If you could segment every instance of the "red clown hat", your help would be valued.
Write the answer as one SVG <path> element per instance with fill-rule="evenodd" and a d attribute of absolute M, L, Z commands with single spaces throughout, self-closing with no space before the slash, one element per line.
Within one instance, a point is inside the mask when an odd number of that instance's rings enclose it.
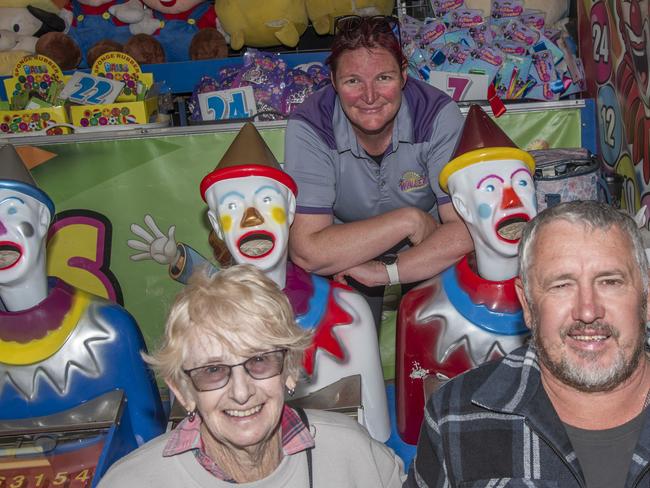
<path fill-rule="evenodd" d="M 444 166 L 439 176 L 439 184 L 444 191 L 448 192 L 447 184 L 450 176 L 457 171 L 473 164 L 490 161 L 512 159 L 519 160 L 526 164 L 533 174 L 535 169 L 535 163 L 533 158 L 529 153 L 518 148 L 515 144 L 479 105 L 472 104 L 468 112 L 461 135 L 458 141 L 451 161 Z"/>
<path fill-rule="evenodd" d="M 241 129 L 213 171 L 204 177 L 200 185 L 200 192 L 204 202 L 206 198 L 205 193 L 214 184 L 225 179 L 238 178 L 250 176 L 260 176 L 273 179 L 284 185 L 296 196 L 298 191 L 295 181 L 282 169 L 271 151 L 255 127 L 252 123 L 246 123 Z"/>

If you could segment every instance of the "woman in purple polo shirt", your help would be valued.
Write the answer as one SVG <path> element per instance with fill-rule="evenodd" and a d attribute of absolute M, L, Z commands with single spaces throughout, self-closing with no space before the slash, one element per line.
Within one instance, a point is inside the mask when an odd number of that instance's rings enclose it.
<path fill-rule="evenodd" d="M 380 286 L 379 290 L 359 289 L 367 294 L 383 296 L 383 285 L 416 282 L 436 275 L 472 250 L 472 242 L 462 221 L 454 210 L 448 196 L 438 187 L 438 174 L 453 152 L 463 121 L 459 109 L 450 97 L 433 87 L 407 76 L 407 61 L 401 49 L 392 17 L 348 17 L 339 20 L 328 63 L 331 70 L 332 84 L 311 96 L 292 116 L 288 123 L 285 140 L 285 168 L 298 184 L 297 210 L 290 237 L 290 256 L 293 262 L 309 271 L 323 275 L 334 275 L 341 281 L 355 281 L 367 287 Z"/>
<path fill-rule="evenodd" d="M 404 478 L 401 460 L 388 448 L 374 439 L 354 420 L 342 414 L 289 408 L 285 403 L 285 391 L 290 397 L 296 385 L 304 349 L 311 341 L 310 333 L 296 325 L 291 307 L 285 294 L 262 271 L 250 265 L 236 265 L 213 274 L 200 270 L 194 273 L 173 304 L 168 319 L 161 349 L 146 359 L 158 372 L 187 411 L 187 416 L 174 430 L 154 439 L 113 465 L 100 482 L 99 488 L 213 488 L 239 486 L 262 488 L 303 488 L 335 486 L 345 488 L 401 488 Z"/>

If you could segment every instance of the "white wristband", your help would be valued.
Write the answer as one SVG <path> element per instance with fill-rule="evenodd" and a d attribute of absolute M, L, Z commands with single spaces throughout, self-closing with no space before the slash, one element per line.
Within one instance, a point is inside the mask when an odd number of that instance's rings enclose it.
<path fill-rule="evenodd" d="M 399 284 L 400 282 L 399 274 L 398 269 L 397 262 L 390 264 L 385 264 L 385 266 L 389 279 L 389 284 L 392 285 Z"/>

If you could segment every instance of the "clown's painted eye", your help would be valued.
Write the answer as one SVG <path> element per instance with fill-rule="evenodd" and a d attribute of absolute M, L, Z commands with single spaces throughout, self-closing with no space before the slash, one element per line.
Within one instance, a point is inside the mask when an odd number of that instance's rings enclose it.
<path fill-rule="evenodd" d="M 14 207 L 10 207 L 7 212 L 9 215 L 13 215 L 17 213 L 17 209 Z"/>
<path fill-rule="evenodd" d="M 263 199 L 263 203 L 268 204 L 272 202 L 272 198 L 269 196 L 265 196 Z"/>
<path fill-rule="evenodd" d="M 519 180 L 518 185 L 521 187 L 526 187 L 528 186 L 528 182 L 527 181 L 522 179 L 523 180 Z"/>
<path fill-rule="evenodd" d="M 232 203 L 229 203 L 227 207 L 228 207 L 229 210 L 235 210 L 237 208 L 237 204 L 234 202 L 230 202 Z"/>
<path fill-rule="evenodd" d="M 489 192 L 493 192 L 495 190 L 495 186 L 491 184 L 489 184 L 485 186 L 485 191 Z"/>

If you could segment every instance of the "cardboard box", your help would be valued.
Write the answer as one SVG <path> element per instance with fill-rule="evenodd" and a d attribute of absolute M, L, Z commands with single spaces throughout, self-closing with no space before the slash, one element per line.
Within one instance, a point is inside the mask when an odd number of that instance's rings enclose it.
<path fill-rule="evenodd" d="M 69 121 L 66 111 L 61 105 L 57 107 L 41 108 L 30 110 L 4 110 L 0 111 L 0 134 L 41 134 L 50 127 L 57 124 L 67 124 Z M 69 129 L 65 127 L 54 127 L 49 132 L 53 134 L 66 134 L 71 133 Z"/>
<path fill-rule="evenodd" d="M 109 126 L 114 125 L 145 124 L 149 123 L 152 116 L 156 114 L 158 110 L 158 97 L 154 96 L 141 101 L 137 101 L 98 105 L 82 105 L 70 106 L 70 117 L 73 125 L 83 127 Z"/>

